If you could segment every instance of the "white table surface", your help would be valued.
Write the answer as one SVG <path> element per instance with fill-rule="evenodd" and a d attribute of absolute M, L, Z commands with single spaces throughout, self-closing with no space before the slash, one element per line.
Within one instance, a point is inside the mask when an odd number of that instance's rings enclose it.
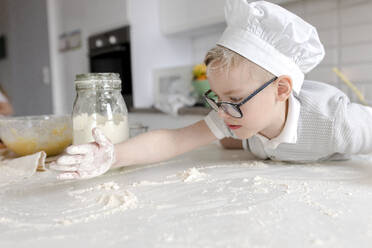
<path fill-rule="evenodd" d="M 264 161 L 256 161 L 245 151 L 223 150 L 216 145 L 210 145 L 166 162 L 149 165 L 134 166 L 112 171 L 95 179 L 80 181 L 56 181 L 55 175 L 50 172 L 38 173 L 30 179 L 0 188 L 0 247 L 49 247 L 243 247 L 370 247 L 372 242 L 372 156 L 356 156 L 351 161 L 329 162 L 318 164 L 292 164 Z M 100 199 L 104 196 L 113 196 L 122 197 L 130 193 L 136 201 L 126 204 L 108 204 Z M 184 181 L 186 172 L 194 166 L 203 176 L 194 181 Z M 116 185 L 112 188 L 106 188 L 101 185 Z"/>

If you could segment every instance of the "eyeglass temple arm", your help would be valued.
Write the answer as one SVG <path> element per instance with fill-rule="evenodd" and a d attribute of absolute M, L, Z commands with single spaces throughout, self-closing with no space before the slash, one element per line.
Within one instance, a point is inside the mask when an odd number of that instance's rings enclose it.
<path fill-rule="evenodd" d="M 208 90 L 204 93 L 204 95 L 206 98 L 208 95 L 212 90 L 210 89 Z"/>
<path fill-rule="evenodd" d="M 237 106 L 239 106 L 243 105 L 245 103 L 250 100 L 250 99 L 256 95 L 265 88 L 269 85 L 276 80 L 277 80 L 278 77 L 274 77 L 274 78 L 264 84 L 256 90 L 248 97 Z"/>

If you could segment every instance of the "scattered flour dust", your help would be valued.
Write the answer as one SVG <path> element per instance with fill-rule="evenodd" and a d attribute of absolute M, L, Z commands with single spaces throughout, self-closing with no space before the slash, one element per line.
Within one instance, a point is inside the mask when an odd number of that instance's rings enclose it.
<path fill-rule="evenodd" d="M 200 172 L 197 168 L 193 167 L 189 169 L 184 171 L 184 172 L 178 174 L 181 180 L 185 182 L 195 182 L 203 180 L 206 178 L 207 174 Z"/>
<path fill-rule="evenodd" d="M 206 173 L 200 172 L 200 170 L 194 167 L 193 167 L 181 172 L 174 175 L 167 176 L 168 180 L 170 178 L 177 178 L 172 180 L 156 181 L 150 181 L 144 180 L 139 182 L 135 182 L 130 185 L 134 187 L 141 186 L 152 186 L 163 185 L 168 184 L 179 183 L 180 181 L 188 183 L 201 181 L 205 179 L 208 175 Z"/>
<path fill-rule="evenodd" d="M 92 187 L 87 188 L 80 190 L 70 191 L 68 194 L 76 199 L 80 200 L 82 202 L 92 202 L 94 203 L 86 206 L 100 206 L 98 210 L 91 212 L 89 215 L 73 217 L 75 216 L 55 220 L 58 224 L 65 225 L 69 225 L 84 222 L 88 222 L 104 216 L 110 215 L 120 211 L 124 211 L 130 209 L 137 208 L 138 199 L 134 194 L 127 190 L 122 190 L 118 184 L 114 182 L 108 182 Z M 197 182 L 203 180 L 207 177 L 207 174 L 200 172 L 196 167 L 192 167 L 176 175 L 177 180 L 159 182 L 143 181 L 137 183 L 133 183 L 132 186 L 144 186 L 164 184 L 180 182 L 180 180 L 187 183 L 192 182 Z"/>
<path fill-rule="evenodd" d="M 252 160 L 254 161 L 245 162 L 241 163 L 242 166 L 251 167 L 265 168 L 269 166 L 268 165 L 262 161 L 258 160 Z"/>
<path fill-rule="evenodd" d="M 97 198 L 97 203 L 101 204 L 102 205 L 104 209 L 113 208 L 126 208 L 124 209 L 131 208 L 135 208 L 137 205 L 137 197 L 132 193 L 128 191 L 125 191 L 119 194 L 112 194 L 102 195 Z"/>
<path fill-rule="evenodd" d="M 235 161 L 231 163 L 214 165 L 205 166 L 201 169 L 206 169 L 223 168 L 235 166 L 240 167 L 248 167 L 254 169 L 263 169 L 269 167 L 269 164 L 261 160 L 251 160 L 247 161 Z"/>
<path fill-rule="evenodd" d="M 113 182 L 106 182 L 108 183 L 101 184 L 95 187 L 98 189 L 112 190 L 116 190 L 120 189 L 119 185 L 117 183 Z"/>
<path fill-rule="evenodd" d="M 229 167 L 232 165 L 215 165 L 211 166 L 208 166 L 200 168 L 193 167 L 183 171 L 174 175 L 167 176 L 167 178 L 177 178 L 174 180 L 156 181 L 152 181 L 144 180 L 139 182 L 135 182 L 130 185 L 134 187 L 139 186 L 152 186 L 169 184 L 176 183 L 180 182 L 180 180 L 187 183 L 194 182 L 202 181 L 208 177 L 208 174 L 201 172 L 201 170 L 218 168 L 221 167 Z M 247 162 L 243 162 L 239 165 L 245 167 L 264 168 L 268 166 L 268 165 L 261 161 L 258 161 L 255 160 Z"/>
<path fill-rule="evenodd" d="M 131 185 L 132 187 L 143 186 L 150 186 L 163 185 L 167 184 L 176 183 L 179 181 L 177 180 L 173 180 L 157 182 L 158 181 L 152 181 L 142 180 L 144 181 L 136 182 L 132 183 Z"/>
<path fill-rule="evenodd" d="M 69 192 L 69 195 L 83 202 L 93 201 L 93 204 L 87 206 L 99 206 L 99 209 L 95 211 L 91 211 L 89 215 L 73 217 L 73 216 L 62 219 L 55 219 L 56 223 L 62 225 L 68 225 L 95 220 L 101 217 L 124 211 L 128 209 L 132 209 L 137 208 L 138 199 L 133 193 L 127 190 L 122 190 L 118 184 L 114 182 L 107 182 L 99 185 L 81 190 L 77 190 Z"/>

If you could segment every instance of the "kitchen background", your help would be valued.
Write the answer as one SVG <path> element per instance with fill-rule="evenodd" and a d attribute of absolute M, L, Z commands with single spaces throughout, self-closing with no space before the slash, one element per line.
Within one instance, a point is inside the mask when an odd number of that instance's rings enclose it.
<path fill-rule="evenodd" d="M 70 113 L 75 96 L 74 79 L 76 74 L 90 72 L 92 51 L 87 41 L 91 37 L 129 25 L 129 34 L 133 105 L 135 109 L 150 108 L 155 104 L 157 87 L 156 74 L 160 72 L 171 73 L 185 67 L 201 63 L 207 50 L 212 48 L 225 27 L 223 12 L 224 0 L 53 0 L 0 0 L 0 35 L 5 48 L 5 56 L 0 57 L 0 83 L 8 94 L 14 107 L 16 115 L 61 114 Z M 307 75 L 307 79 L 317 80 L 332 84 L 346 92 L 353 100 L 358 101 L 355 95 L 335 74 L 331 68 L 337 67 L 363 92 L 367 100 L 372 101 L 372 0 L 277 0 L 272 2 L 279 3 L 284 7 L 294 12 L 317 27 L 322 41 L 326 49 L 326 57 L 320 65 Z M 71 48 L 67 49 L 65 45 L 66 37 L 70 37 Z M 124 87 L 129 84 L 124 73 Z"/>

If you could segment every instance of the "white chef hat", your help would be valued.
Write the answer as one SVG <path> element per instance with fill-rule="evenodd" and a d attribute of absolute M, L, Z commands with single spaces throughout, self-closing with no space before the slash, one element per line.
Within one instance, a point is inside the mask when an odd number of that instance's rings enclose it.
<path fill-rule="evenodd" d="M 227 0 L 225 7 L 225 16 L 227 23 L 227 27 L 221 37 L 217 44 L 221 45 L 234 51 L 265 69 L 276 76 L 285 75 L 289 75 L 292 79 L 293 91 L 299 94 L 304 78 L 304 74 L 312 70 L 323 58 L 325 54 L 324 48 L 319 39 L 316 29 L 311 25 L 296 15 L 275 4 L 264 1 L 251 2 L 247 0 Z"/>

